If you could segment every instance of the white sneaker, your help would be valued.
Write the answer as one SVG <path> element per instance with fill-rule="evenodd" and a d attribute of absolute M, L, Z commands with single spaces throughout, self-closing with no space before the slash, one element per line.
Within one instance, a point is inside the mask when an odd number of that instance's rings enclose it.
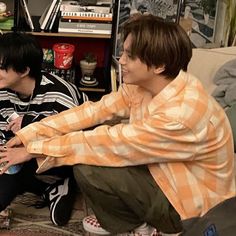
<path fill-rule="evenodd" d="M 83 220 L 83 226 L 86 231 L 94 234 L 103 235 L 110 235 L 110 233 L 104 229 L 103 229 L 95 216 L 96 215 L 92 215 L 85 217 Z"/>
<path fill-rule="evenodd" d="M 94 215 L 89 215 L 91 216 L 88 216 L 83 219 L 83 226 L 86 231 L 94 234 L 101 235 L 109 235 L 110 233 L 104 229 L 102 228 L 97 219 Z M 145 223 L 144 224 L 140 226 L 133 231 L 121 234 L 116 235 L 118 236 L 157 236 L 158 234 L 155 228 L 151 227 Z"/>
<path fill-rule="evenodd" d="M 144 223 L 144 224 L 140 226 L 134 230 L 134 235 L 147 236 L 152 236 L 156 230 L 154 230 L 156 229 L 150 226 L 146 224 L 148 223 Z"/>

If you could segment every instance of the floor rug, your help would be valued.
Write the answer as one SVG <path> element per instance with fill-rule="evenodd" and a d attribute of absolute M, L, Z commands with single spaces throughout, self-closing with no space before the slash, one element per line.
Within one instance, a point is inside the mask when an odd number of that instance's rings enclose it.
<path fill-rule="evenodd" d="M 86 213 L 85 210 L 85 206 L 81 196 L 78 196 L 74 208 L 71 219 L 66 226 L 56 226 L 51 222 L 48 208 L 46 207 L 42 209 L 36 209 L 31 205 L 37 200 L 39 200 L 37 196 L 29 193 L 25 193 L 25 194 L 17 197 L 14 201 L 9 207 L 12 211 L 12 215 L 9 229 L 0 229 L 0 235 L 3 236 L 65 236 L 82 236 L 86 235 L 86 234 L 82 226 L 82 220 Z"/>

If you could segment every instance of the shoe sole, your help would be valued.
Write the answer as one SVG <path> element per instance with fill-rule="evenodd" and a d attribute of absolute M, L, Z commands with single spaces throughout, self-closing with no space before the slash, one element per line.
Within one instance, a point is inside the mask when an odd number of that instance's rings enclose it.
<path fill-rule="evenodd" d="M 93 230 L 91 227 L 87 226 L 83 223 L 83 226 L 84 230 L 90 233 L 92 233 L 98 235 L 110 235 L 110 233 L 108 232 L 104 232 L 103 228 L 101 231 L 100 231 L 96 229 Z"/>
<path fill-rule="evenodd" d="M 92 216 L 88 216 L 84 218 L 82 222 L 83 226 L 83 227 L 87 232 L 92 233 L 98 235 L 110 235 L 110 233 L 101 227 L 96 218 L 97 217 L 90 215 Z M 96 225 L 98 226 L 95 226 Z"/>

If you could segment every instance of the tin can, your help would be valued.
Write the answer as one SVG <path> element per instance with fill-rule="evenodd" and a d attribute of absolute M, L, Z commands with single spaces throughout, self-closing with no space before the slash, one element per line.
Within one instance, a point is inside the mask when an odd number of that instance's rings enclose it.
<path fill-rule="evenodd" d="M 53 45 L 54 57 L 54 65 L 56 68 L 63 69 L 67 69 L 71 68 L 73 58 L 73 54 L 75 49 L 75 46 L 71 44 L 65 43 L 58 43 Z"/>

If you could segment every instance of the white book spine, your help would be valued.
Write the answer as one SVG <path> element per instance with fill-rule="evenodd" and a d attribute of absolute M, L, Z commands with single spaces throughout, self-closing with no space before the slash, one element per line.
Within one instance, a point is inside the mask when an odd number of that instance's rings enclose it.
<path fill-rule="evenodd" d="M 89 29 L 69 28 L 63 28 L 59 27 L 58 30 L 58 32 L 65 33 L 78 33 L 93 34 L 98 34 L 109 35 L 111 34 L 111 30 L 103 30 Z"/>
<path fill-rule="evenodd" d="M 47 23 L 52 12 L 54 7 L 58 0 L 53 0 L 51 4 L 45 17 L 40 27 L 43 31 L 44 30 Z"/>
<path fill-rule="evenodd" d="M 87 12 L 62 12 L 61 14 L 62 18 L 63 16 L 70 17 L 70 16 L 77 17 L 75 16 L 80 17 L 86 17 L 91 18 L 89 17 L 100 18 L 105 18 L 109 19 L 112 18 L 113 14 L 111 13 L 103 13 Z"/>
<path fill-rule="evenodd" d="M 62 28 L 67 28 L 80 29 L 101 30 L 110 30 L 110 32 L 112 28 L 112 24 L 102 23 L 88 23 L 78 22 L 80 23 L 74 22 L 62 22 L 60 20 L 59 24 L 59 27 Z"/>
<path fill-rule="evenodd" d="M 85 6 L 77 5 L 67 4 L 65 3 L 61 5 L 60 10 L 62 12 L 86 12 L 103 13 L 110 13 L 111 9 L 110 7 L 96 6 Z"/>
<path fill-rule="evenodd" d="M 52 19 L 51 24 L 50 22 L 49 30 L 51 30 L 54 24 L 58 11 L 59 11 L 62 0 L 59 0 L 59 2 L 57 6 L 53 16 Z"/>

